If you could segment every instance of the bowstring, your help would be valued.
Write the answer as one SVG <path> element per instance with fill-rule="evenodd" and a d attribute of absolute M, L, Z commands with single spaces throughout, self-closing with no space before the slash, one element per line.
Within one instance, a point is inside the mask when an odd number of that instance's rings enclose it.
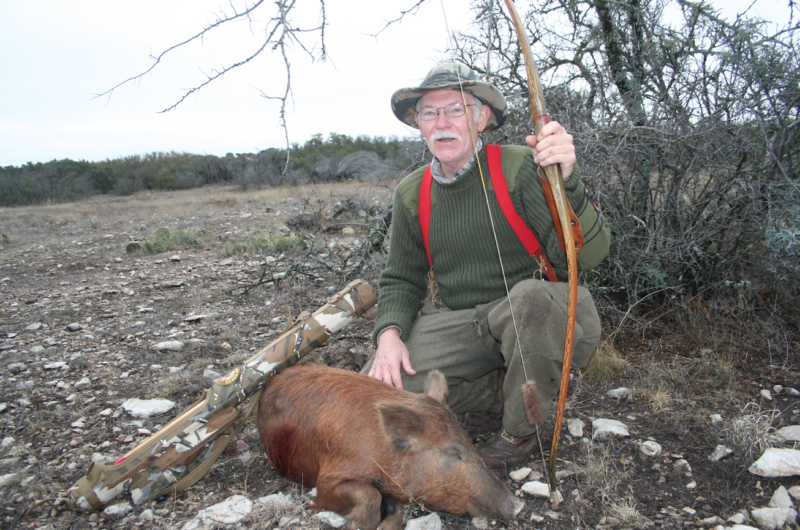
<path fill-rule="evenodd" d="M 519 338 L 518 328 L 511 298 L 504 264 L 497 234 L 493 215 L 489 200 L 485 177 L 478 151 L 476 136 L 473 131 L 473 121 L 469 108 L 466 101 L 465 92 L 459 70 L 456 68 L 456 74 L 458 78 L 461 97 L 464 105 L 468 126 L 475 156 L 482 184 L 484 195 L 500 266 L 515 334 L 515 348 L 519 350 L 523 373 L 526 383 L 529 379 Z M 445 25 L 448 37 L 451 41 L 451 49 L 456 50 L 455 36 L 451 31 L 448 22 L 443 0 L 440 1 Z M 487 78 L 489 74 L 487 63 Z"/>

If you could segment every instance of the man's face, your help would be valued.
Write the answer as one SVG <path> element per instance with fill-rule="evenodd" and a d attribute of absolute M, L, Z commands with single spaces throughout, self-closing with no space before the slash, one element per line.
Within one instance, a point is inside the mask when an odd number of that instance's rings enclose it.
<path fill-rule="evenodd" d="M 431 151 L 439 160 L 445 177 L 449 178 L 467 162 L 474 151 L 474 146 L 479 134 L 486 126 L 491 110 L 485 104 L 478 115 L 476 106 L 468 106 L 466 115 L 456 118 L 449 118 L 441 107 L 455 103 L 463 104 L 465 98 L 468 105 L 478 102 L 471 94 L 464 94 L 464 100 L 459 90 L 442 89 L 426 93 L 419 99 L 419 112 L 428 107 L 439 108 L 438 114 L 435 119 L 428 121 L 421 120 L 418 112 L 415 116 L 416 122 Z"/>

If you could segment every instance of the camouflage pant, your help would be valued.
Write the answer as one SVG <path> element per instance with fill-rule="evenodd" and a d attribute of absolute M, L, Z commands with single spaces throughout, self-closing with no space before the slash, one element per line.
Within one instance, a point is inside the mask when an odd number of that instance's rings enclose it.
<path fill-rule="evenodd" d="M 536 382 L 542 419 L 546 419 L 560 382 L 567 315 L 567 284 L 528 280 L 517 283 L 510 292 L 522 353 L 515 347 L 516 334 L 508 299 L 504 298 L 466 310 L 453 311 L 426 301 L 406 343 L 417 376 L 402 374 L 404 387 L 411 392 L 421 393 L 429 371 L 437 369 L 447 377 L 449 389 L 448 405 L 458 414 L 485 411 L 490 407 L 498 386 L 498 368 L 507 367 L 507 373 L 503 384 L 504 398 L 503 426 L 513 436 L 524 436 L 534 432 L 534 427 L 528 424 L 521 397 L 520 387 L 526 382 L 525 373 Z M 587 288 L 579 287 L 577 317 L 573 353 L 573 366 L 580 368 L 585 366 L 600 338 L 601 325 L 594 303 Z M 368 373 L 372 362 L 371 358 L 361 372 Z"/>

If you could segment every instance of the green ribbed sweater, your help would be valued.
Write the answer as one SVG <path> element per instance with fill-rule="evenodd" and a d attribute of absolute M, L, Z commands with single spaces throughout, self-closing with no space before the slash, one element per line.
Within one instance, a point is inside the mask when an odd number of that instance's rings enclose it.
<path fill-rule="evenodd" d="M 434 180 L 431 191 L 432 201 L 429 243 L 439 295 L 446 306 L 455 311 L 469 308 L 507 296 L 478 168 L 477 164 L 453 183 L 444 185 Z M 399 326 L 402 340 L 406 340 L 426 294 L 426 278 L 429 268 L 418 218 L 419 191 L 425 167 L 407 176 L 398 186 L 394 199 L 389 258 L 379 281 L 378 316 L 372 341 L 388 326 Z M 560 280 L 567 281 L 566 254 L 560 247 L 530 148 L 522 146 L 502 146 L 503 171 L 515 209 L 534 232 Z M 584 234 L 584 247 L 578 255 L 579 270 L 595 268 L 609 252 L 610 230 L 589 202 L 577 168 L 565 183 L 566 191 Z M 518 282 L 532 277 L 538 266 L 534 258 L 530 256 L 506 220 L 492 189 L 484 147 L 478 156 L 486 178 L 490 205 L 510 289 Z"/>

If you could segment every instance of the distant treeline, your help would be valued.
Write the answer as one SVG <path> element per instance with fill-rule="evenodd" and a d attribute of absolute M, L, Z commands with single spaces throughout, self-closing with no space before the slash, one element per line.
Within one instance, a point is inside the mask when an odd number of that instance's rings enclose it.
<path fill-rule="evenodd" d="M 55 160 L 45 163 L 29 163 L 19 167 L 14 166 L 0 167 L 0 205 L 5 206 L 70 201 L 97 194 L 129 195 L 142 190 L 166 190 L 187 189 L 212 184 L 226 183 L 248 188 L 352 179 L 365 180 L 397 176 L 421 156 L 423 150 L 419 140 L 362 136 L 352 137 L 332 132 L 326 140 L 318 133 L 302 145 L 295 143 L 289 151 L 287 165 L 287 150 L 271 148 L 257 153 L 229 153 L 224 157 L 172 152 L 159 152 L 96 162 L 65 160 Z"/>

